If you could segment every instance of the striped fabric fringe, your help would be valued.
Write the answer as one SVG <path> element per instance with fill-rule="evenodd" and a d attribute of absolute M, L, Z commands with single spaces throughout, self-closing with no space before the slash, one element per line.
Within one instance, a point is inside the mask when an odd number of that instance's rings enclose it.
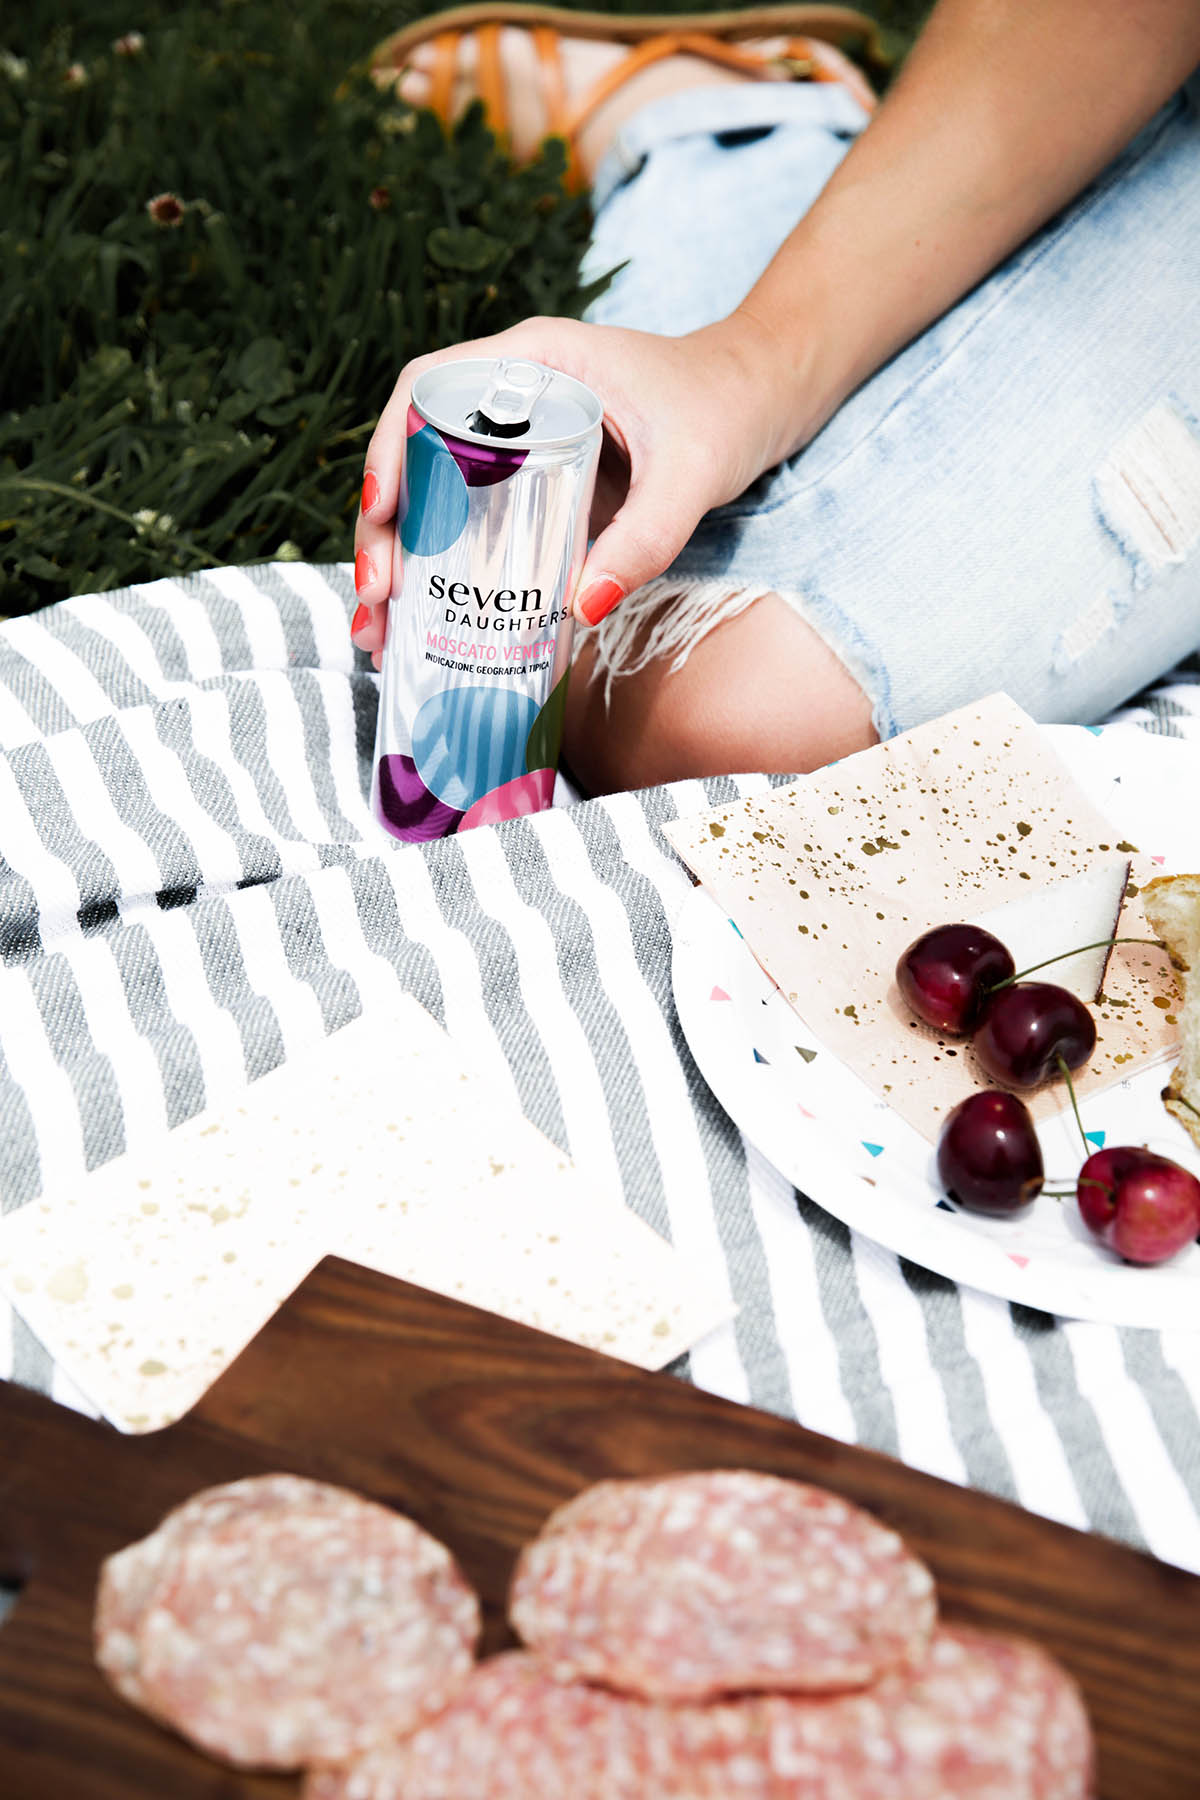
<path fill-rule="evenodd" d="M 409 991 L 480 1056 L 505 1060 L 529 1118 L 675 1244 L 720 1258 L 740 1314 L 675 1368 L 679 1377 L 1064 1521 L 1151 1548 L 1158 1557 L 1200 1570 L 1200 1336 L 1063 1322 L 953 1284 L 903 1260 L 825 1214 L 749 1150 L 700 1077 L 681 1032 L 671 996 L 672 922 L 691 886 L 658 829 L 663 820 L 771 786 L 761 775 L 692 782 L 585 803 L 419 848 L 380 843 L 366 808 L 377 679 L 349 644 L 350 570 L 284 566 L 206 575 L 72 601 L 0 631 L 0 1197 L 10 1210 L 155 1137 L 338 1028 L 384 992 Z M 0 1309 L 0 1373 L 88 1409 L 19 1319 Z M 1200 738 L 1200 688 L 1186 670 L 1128 716 Z"/>

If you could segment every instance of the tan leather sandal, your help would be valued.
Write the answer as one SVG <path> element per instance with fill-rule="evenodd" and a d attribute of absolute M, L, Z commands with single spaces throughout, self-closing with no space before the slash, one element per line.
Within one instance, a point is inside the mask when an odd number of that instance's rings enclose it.
<path fill-rule="evenodd" d="M 890 65 L 875 21 L 849 7 L 814 5 L 768 6 L 725 12 L 629 16 L 567 9 L 513 0 L 477 0 L 424 18 L 392 34 L 371 52 L 367 66 L 377 82 L 392 83 L 410 67 L 413 50 L 430 43 L 433 51 L 428 106 L 449 125 L 462 40 L 471 35 L 476 47 L 475 81 L 489 127 L 504 139 L 509 134 L 509 92 L 501 52 L 501 32 L 506 25 L 527 29 L 536 50 L 547 136 L 564 139 L 568 152 L 568 185 L 576 189 L 585 185 L 576 147 L 580 129 L 634 74 L 668 57 L 684 53 L 756 77 L 842 82 L 869 111 L 875 104 L 875 92 L 863 69 L 882 75 Z M 630 46 L 628 53 L 572 104 L 568 102 L 561 53 L 563 37 L 600 39 Z M 746 44 L 748 39 L 785 38 L 784 52 L 768 56 Z"/>

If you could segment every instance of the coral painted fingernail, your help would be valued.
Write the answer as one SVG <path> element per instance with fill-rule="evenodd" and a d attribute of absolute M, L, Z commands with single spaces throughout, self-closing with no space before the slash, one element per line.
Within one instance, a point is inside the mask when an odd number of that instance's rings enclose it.
<path fill-rule="evenodd" d="M 370 613 L 368 608 L 361 603 L 356 609 L 351 622 L 350 633 L 352 637 L 356 636 L 370 620 Z"/>
<path fill-rule="evenodd" d="M 364 550 L 359 550 L 356 556 L 354 578 L 357 593 L 375 580 L 377 572 L 373 561 Z"/>
<path fill-rule="evenodd" d="M 361 505 L 361 510 L 364 514 L 376 505 L 380 496 L 380 489 L 378 480 L 373 472 L 367 471 L 362 484 Z"/>
<path fill-rule="evenodd" d="M 625 588 L 611 576 L 601 576 L 590 583 L 579 598 L 578 611 L 589 624 L 596 625 L 625 597 Z"/>

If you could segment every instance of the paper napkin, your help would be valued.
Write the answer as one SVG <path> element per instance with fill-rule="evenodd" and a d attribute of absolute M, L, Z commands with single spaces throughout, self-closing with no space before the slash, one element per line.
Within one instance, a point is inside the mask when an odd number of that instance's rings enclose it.
<path fill-rule="evenodd" d="M 668 824 L 664 830 L 680 855 L 734 922 L 754 954 L 816 1036 L 931 1141 L 946 1113 L 974 1087 L 991 1084 L 974 1065 L 969 1043 L 945 1039 L 913 1019 L 894 984 L 896 960 L 911 941 L 933 925 L 971 919 L 1036 885 L 1051 886 L 1099 858 L 1128 855 L 1133 871 L 1118 929 L 1123 936 L 1151 937 L 1136 891 L 1155 868 L 1089 801 L 1034 723 L 1010 698 L 998 694 L 768 794 Z M 1177 1040 L 1177 989 L 1164 951 L 1131 943 L 1114 949 L 1095 1016 L 1099 1041 L 1091 1062 L 1074 1077 L 1079 1092 L 1091 1093 L 1168 1054 Z M 1038 1117 L 1059 1111 L 1065 1102 L 1061 1083 L 1036 1091 L 1029 1104 Z"/>
<path fill-rule="evenodd" d="M 236 1102 L 206 1111 L 172 1131 L 151 1154 L 121 1157 L 92 1173 L 72 1192 L 47 1195 L 0 1220 L 0 1286 L 63 1369 L 113 1423 L 135 1433 L 162 1427 L 190 1408 L 323 1255 L 333 1253 L 648 1368 L 662 1367 L 734 1312 L 724 1277 L 681 1256 L 613 1196 L 601 1193 L 517 1111 L 496 1108 L 494 1089 L 417 1003 L 404 996 L 399 1004 L 364 1015 L 303 1056 L 259 1079 Z"/>

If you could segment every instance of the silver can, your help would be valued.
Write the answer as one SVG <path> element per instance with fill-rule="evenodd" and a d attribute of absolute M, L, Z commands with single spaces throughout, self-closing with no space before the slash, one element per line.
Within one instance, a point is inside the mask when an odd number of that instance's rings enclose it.
<path fill-rule="evenodd" d="M 383 657 L 372 797 L 374 816 L 395 837 L 419 842 L 549 806 L 561 740 L 572 643 L 571 599 L 587 547 L 588 516 L 601 440 L 602 407 L 595 395 L 575 379 L 528 361 L 463 360 L 426 369 L 413 384 L 398 522 L 403 574 L 401 590 L 391 603 Z"/>

